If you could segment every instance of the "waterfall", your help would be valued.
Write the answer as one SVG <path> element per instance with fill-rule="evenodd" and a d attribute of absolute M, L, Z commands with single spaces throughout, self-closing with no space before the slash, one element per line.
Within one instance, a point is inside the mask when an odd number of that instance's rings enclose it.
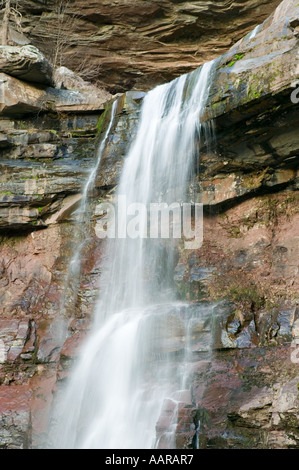
<path fill-rule="evenodd" d="M 117 98 L 112 104 L 111 113 L 109 124 L 103 138 L 101 140 L 97 153 L 95 165 L 90 172 L 83 188 L 80 204 L 76 212 L 77 218 L 76 223 L 76 227 L 79 232 L 86 230 L 85 225 L 88 221 L 88 216 L 87 205 L 89 192 L 93 189 L 96 176 L 101 163 L 102 155 L 104 150 L 114 122 L 118 100 Z M 77 239 L 75 238 L 73 243 L 72 254 L 65 282 L 65 292 L 61 304 L 61 312 L 64 316 L 66 309 L 74 308 L 76 300 L 72 294 L 74 292 L 78 289 L 78 285 L 80 274 L 81 265 L 80 261 L 86 241 L 85 236 L 80 235 L 81 240 L 78 245 Z"/>
<path fill-rule="evenodd" d="M 177 300 L 173 280 L 173 271 L 176 264 L 176 253 L 177 241 L 173 239 L 155 239 L 148 237 L 125 237 L 106 240 L 106 253 L 102 271 L 100 293 L 89 338 L 82 347 L 79 358 L 57 408 L 54 447 L 63 448 L 142 449 L 157 447 L 156 425 L 166 398 L 186 384 L 185 370 L 183 379 L 178 363 L 187 357 L 184 348 L 185 335 L 190 333 L 190 324 L 185 320 L 193 313 L 188 304 Z M 127 206 L 138 203 L 144 205 L 162 201 L 166 203 L 189 201 L 188 187 L 193 175 L 200 139 L 207 138 L 207 128 L 201 121 L 209 92 L 215 62 L 209 62 L 193 72 L 182 76 L 149 92 L 143 101 L 137 134 L 126 157 L 117 192 L 118 198 L 125 196 Z M 118 225 L 118 233 L 126 234 L 127 222 L 126 213 L 121 213 Z M 139 225 L 146 227 L 146 217 L 140 217 Z M 201 310 L 200 315 L 211 315 L 210 311 Z"/>

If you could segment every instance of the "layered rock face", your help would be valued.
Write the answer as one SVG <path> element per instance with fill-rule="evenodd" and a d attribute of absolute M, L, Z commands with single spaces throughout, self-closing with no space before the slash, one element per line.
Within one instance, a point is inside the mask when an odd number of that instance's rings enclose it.
<path fill-rule="evenodd" d="M 66 68 L 54 71 L 43 55 L 32 46 L 28 47 L 9 46 L 2 49 L 0 64 L 1 75 L 0 96 L 0 163 L 1 167 L 0 190 L 0 229 L 1 273 L 0 288 L 1 308 L 0 331 L 0 374 L 1 416 L 0 448 L 23 448 L 38 444 L 37 438 L 46 430 L 53 392 L 57 378 L 57 361 L 66 338 L 66 330 L 69 325 L 68 314 L 73 320 L 76 301 L 90 312 L 93 292 L 85 285 L 83 296 L 79 299 L 76 294 L 72 297 L 69 292 L 78 292 L 77 278 L 75 274 L 68 278 L 69 260 L 74 251 L 74 245 L 82 240 L 79 227 L 75 232 L 71 215 L 80 205 L 82 188 L 97 157 L 94 143 L 99 116 L 103 113 L 105 101 L 110 98 L 110 94 L 87 83 Z M 81 269 L 82 283 L 85 268 L 94 272 L 92 279 L 98 272 L 95 260 L 99 258 L 99 252 L 87 238 L 85 249 L 89 253 L 87 267 Z M 84 330 L 84 321 L 79 321 L 77 331 Z M 31 428 L 36 437 L 31 440 Z"/>
<path fill-rule="evenodd" d="M 78 194 L 81 190 L 90 162 L 94 157 L 94 147 L 89 140 L 95 135 L 98 116 L 104 111 L 104 103 L 111 97 L 109 93 L 92 85 L 65 68 L 56 70 L 55 75 L 52 67 L 42 54 L 32 46 L 18 47 L 9 46 L 0 50 L 0 108 L 1 112 L 0 131 L 1 162 L 2 174 L 0 179 L 1 195 L 1 208 L 0 229 L 23 229 L 36 228 L 47 225 L 46 219 L 51 221 L 61 217 L 61 212 L 78 202 Z M 82 162 L 77 156 L 81 154 L 84 145 L 85 157 Z M 27 81 L 20 80 L 23 76 Z"/>
<path fill-rule="evenodd" d="M 0 66 L 1 72 L 6 72 L 10 75 L 26 81 L 47 84 L 45 85 L 53 86 L 53 71 L 51 66 L 39 50 L 32 46 L 26 46 L 20 47 L 10 46 L 0 46 Z"/>
<path fill-rule="evenodd" d="M 257 25 L 265 20 L 279 3 L 279 0 L 262 1 L 250 0 L 239 2 L 231 0 L 212 1 L 142 0 L 123 0 L 115 2 L 97 0 L 87 1 L 62 2 L 53 0 L 46 2 L 27 0 L 18 6 L 23 15 L 22 25 L 25 33 L 48 57 L 54 57 L 70 68 L 100 81 L 103 86 L 113 93 L 130 89 L 147 89 L 194 69 L 203 63 L 220 55 Z"/>
<path fill-rule="evenodd" d="M 254 34 L 247 35 L 216 61 L 206 116 L 207 129 L 214 127 L 217 139 L 201 147 L 196 168 L 196 199 L 204 204 L 204 244 L 199 250 L 188 251 L 179 245 L 174 279 L 180 299 L 191 301 L 190 313 L 204 310 L 203 316 L 197 315 L 190 339 L 192 358 L 190 362 L 189 393 L 180 395 L 178 409 L 174 410 L 172 403 L 166 401 L 157 425 L 160 447 L 167 446 L 163 439 L 174 412 L 178 412 L 177 448 L 298 448 L 298 370 L 297 343 L 299 339 L 298 284 L 299 257 L 298 228 L 298 119 L 296 81 L 299 77 L 297 52 L 298 44 L 299 7 L 295 0 L 285 0 Z M 94 206 L 98 201 L 109 198 L 117 183 L 126 151 L 135 134 L 143 93 L 129 92 L 119 97 L 117 113 L 101 162 L 90 204 L 86 225 L 80 226 L 76 212 L 82 193 L 82 187 L 96 158 L 95 145 L 107 129 L 111 106 L 107 104 L 103 114 L 103 104 L 110 96 L 97 102 L 93 98 L 95 91 L 85 93 L 71 73 L 61 70 L 56 76 L 57 88 L 37 87 L 5 74 L 2 86 L 11 93 L 10 83 L 17 83 L 18 89 L 14 99 L 2 99 L 1 130 L 1 239 L 0 402 L 0 448 L 46 447 L 48 419 L 53 397 L 67 376 L 89 327 L 89 321 L 98 289 L 98 279 L 101 268 L 102 244 L 95 232 L 97 216 Z M 171 311 L 166 319 L 162 319 L 159 333 L 172 340 L 172 351 L 179 353 L 185 340 L 181 321 Z M 149 17 L 161 20 L 156 8 L 158 4 L 165 17 L 164 42 L 168 32 L 166 11 L 195 8 L 195 2 L 166 2 L 145 2 Z M 51 7 L 29 1 L 23 3 L 33 14 L 48 10 L 46 17 L 51 18 Z M 45 98 L 60 96 L 40 111 L 31 104 L 38 102 L 41 90 Z M 80 271 L 70 269 L 70 263 L 83 240 Z M 196 3 L 200 12 L 216 11 L 214 2 Z M 89 21 L 97 22 L 99 18 L 90 6 Z M 106 9 L 100 18 L 112 15 L 105 2 L 100 2 Z M 234 2 L 226 2 L 226 7 L 234 8 Z M 80 102 L 69 98 L 81 95 Z M 179 23 L 172 33 L 180 31 Z M 81 24 L 86 24 L 84 15 Z"/>

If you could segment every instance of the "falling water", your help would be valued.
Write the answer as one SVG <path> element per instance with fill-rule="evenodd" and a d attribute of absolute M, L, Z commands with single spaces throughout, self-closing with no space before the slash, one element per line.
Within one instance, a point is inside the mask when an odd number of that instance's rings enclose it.
<path fill-rule="evenodd" d="M 99 296 L 92 331 L 81 351 L 80 357 L 57 409 L 58 426 L 55 430 L 54 448 L 95 448 L 112 449 L 153 448 L 157 446 L 155 429 L 165 398 L 182 387 L 182 379 L 177 363 L 180 355 L 184 358 L 185 317 L 191 316 L 188 304 L 177 301 L 173 284 L 173 272 L 176 262 L 176 242 L 172 240 L 124 237 L 108 240 Z M 180 77 L 170 83 L 159 86 L 147 94 L 143 102 L 137 135 L 127 155 L 118 187 L 118 196 L 125 196 L 127 204 L 136 203 L 148 204 L 162 201 L 167 203 L 187 201 L 188 183 L 192 177 L 199 140 L 204 139 L 206 128 L 201 122 L 209 90 L 214 63 L 210 62 L 193 72 Z M 124 214 L 120 220 L 120 232 L 126 233 L 127 220 Z"/>
<path fill-rule="evenodd" d="M 81 261 L 82 253 L 87 242 L 86 235 L 86 225 L 88 222 L 88 206 L 89 192 L 93 189 L 95 180 L 101 161 L 102 155 L 108 140 L 115 118 L 118 100 L 116 99 L 112 105 L 110 121 L 107 129 L 97 151 L 95 164 L 90 173 L 83 187 L 79 206 L 74 213 L 75 217 L 74 235 L 71 247 L 71 257 L 63 284 L 63 293 L 60 299 L 59 314 L 52 323 L 52 328 L 55 333 L 55 339 L 58 344 L 63 344 L 67 334 L 69 319 L 76 306 L 78 288 L 79 288 L 81 268 Z"/>
<path fill-rule="evenodd" d="M 248 37 L 249 40 L 250 38 L 250 40 L 254 38 L 255 38 L 255 37 L 259 31 L 259 30 L 261 26 L 262 25 L 257 25 L 250 33 Z"/>
<path fill-rule="evenodd" d="M 82 195 L 79 206 L 75 213 L 77 217 L 76 222 L 76 226 L 79 237 L 81 240 L 78 245 L 77 237 L 74 238 L 73 247 L 71 250 L 72 254 L 68 269 L 64 287 L 64 295 L 61 301 L 61 305 L 60 309 L 62 320 L 63 322 L 65 315 L 65 311 L 73 308 L 77 298 L 72 294 L 77 291 L 80 275 L 81 265 L 80 261 L 86 241 L 85 236 L 80 233 L 82 229 L 86 231 L 85 226 L 88 220 L 87 204 L 89 193 L 93 188 L 95 179 L 100 165 L 102 156 L 104 150 L 114 122 L 118 100 L 116 99 L 112 105 L 111 114 L 109 124 L 103 138 L 102 138 L 97 152 L 95 165 L 90 172 L 83 188 Z"/>
<path fill-rule="evenodd" d="M 112 105 L 110 121 L 106 131 L 102 140 L 101 141 L 97 154 L 96 163 L 89 174 L 89 176 L 84 186 L 80 203 L 80 205 L 77 211 L 78 221 L 77 219 L 78 226 L 82 228 L 82 225 L 86 222 L 86 218 L 87 204 L 89 191 L 93 189 L 94 183 L 101 161 L 102 155 L 104 150 L 113 125 L 117 107 L 117 98 Z M 72 277 L 78 277 L 78 272 L 80 268 L 80 259 L 84 245 L 84 239 L 79 246 L 74 250 L 74 254 L 70 262 L 70 267 L 69 272 Z"/>

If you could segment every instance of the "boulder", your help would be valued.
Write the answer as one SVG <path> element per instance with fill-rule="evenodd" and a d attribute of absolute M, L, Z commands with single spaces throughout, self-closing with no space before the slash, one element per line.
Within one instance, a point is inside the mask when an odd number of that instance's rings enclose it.
<path fill-rule="evenodd" d="M 46 88 L 34 86 L 32 83 L 24 82 L 5 73 L 0 73 L 0 111 L 3 116 L 21 116 L 29 114 L 37 113 L 41 111 L 62 112 L 83 112 L 103 110 L 106 99 L 106 95 L 99 96 L 85 91 L 58 89 L 50 87 Z"/>
<path fill-rule="evenodd" d="M 22 47 L 16 46 L 0 46 L 0 71 L 12 76 L 28 82 L 33 82 L 49 86 L 53 85 L 53 70 L 51 65 L 40 51 L 35 47 L 31 45 L 26 45 Z"/>
<path fill-rule="evenodd" d="M 57 68 L 54 72 L 54 80 L 55 88 L 78 91 L 91 94 L 104 102 L 110 100 L 113 96 L 103 88 L 99 88 L 95 85 L 83 79 L 82 77 L 66 67 L 62 67 Z"/>

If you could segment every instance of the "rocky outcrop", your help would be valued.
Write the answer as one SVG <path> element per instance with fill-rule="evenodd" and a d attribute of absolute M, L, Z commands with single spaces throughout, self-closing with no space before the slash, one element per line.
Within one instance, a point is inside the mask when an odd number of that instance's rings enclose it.
<path fill-rule="evenodd" d="M 27 0 L 18 6 L 23 16 L 22 23 L 23 30 L 36 46 L 43 50 L 47 57 L 57 57 L 62 64 L 97 80 L 112 93 L 126 91 L 132 88 L 145 90 L 194 69 L 203 63 L 220 55 L 257 25 L 263 22 L 279 3 L 279 0 L 264 1 L 256 0 L 247 0 L 240 3 L 232 0 L 190 1 L 164 0 L 124 0 L 113 2 L 99 0 L 66 2 L 66 6 L 60 10 L 55 0 L 48 1 L 46 5 L 33 0 Z"/>
<path fill-rule="evenodd" d="M 298 5 L 287 2 L 283 2 L 273 15 L 259 29 L 253 38 L 247 37 L 240 41 L 218 61 L 210 97 L 210 114 L 213 118 L 217 136 L 216 157 L 212 153 L 202 157 L 199 187 L 200 201 L 210 204 L 219 204 L 224 201 L 240 196 L 246 196 L 261 189 L 272 191 L 275 186 L 290 185 L 296 188 L 298 184 L 298 168 L 297 157 L 299 148 L 298 129 L 299 125 L 295 103 L 291 98 L 299 76 L 298 61 L 298 33 L 296 26 L 299 12 Z"/>
<path fill-rule="evenodd" d="M 77 297 L 78 288 L 73 275 L 70 283 L 68 269 L 69 259 L 73 252 L 75 243 L 82 237 L 72 214 L 79 207 L 83 187 L 90 170 L 96 160 L 95 141 L 98 119 L 103 114 L 105 100 L 110 98 L 109 94 L 84 82 L 72 74 L 72 78 L 81 84 L 80 90 L 69 87 L 54 87 L 21 80 L 1 72 L 0 159 L 1 170 L 0 187 L 0 236 L 1 268 L 0 290 L 1 306 L 0 335 L 0 423 L 0 448 L 25 448 L 33 446 L 31 429 L 34 435 L 34 445 L 38 445 L 43 439 L 43 433 L 46 429 L 57 377 L 57 366 L 61 350 L 66 338 L 68 326 L 77 332 L 86 329 L 85 321 L 69 322 L 67 318 L 75 313 L 77 301 L 81 312 L 90 311 L 96 288 L 97 265 L 92 253 L 99 259 L 99 249 L 86 237 L 87 266 L 81 269 L 82 279 L 88 273 L 83 292 Z"/>
<path fill-rule="evenodd" d="M 85 100 L 88 95 L 92 97 L 95 105 L 101 103 L 105 103 L 112 98 L 111 94 L 105 90 L 83 79 L 77 74 L 71 70 L 65 67 L 60 67 L 54 70 L 54 78 L 55 88 L 66 90 L 71 90 L 82 93 L 85 97 Z"/>
<path fill-rule="evenodd" d="M 299 77 L 298 60 L 298 33 L 296 23 L 299 13 L 299 7 L 293 2 L 283 2 L 274 14 L 259 27 L 254 36 L 248 35 L 215 61 L 210 94 L 207 101 L 207 111 L 203 119 L 206 123 L 206 134 L 215 134 L 200 150 L 196 167 L 197 176 L 196 200 L 207 206 L 219 206 L 254 194 L 258 191 L 271 191 L 287 186 L 294 189 L 298 187 L 298 161 L 297 157 L 299 149 L 298 130 L 299 124 L 296 104 L 290 99 L 295 90 L 296 81 Z M 130 142 L 130 133 L 123 132 L 123 127 L 121 119 L 116 128 L 116 137 L 106 149 L 99 178 L 99 184 L 112 185 L 117 183 L 121 167 L 120 162 Z M 135 119 L 133 114 L 126 123 Z M 124 105 L 123 112 L 125 117 L 127 113 Z"/>
<path fill-rule="evenodd" d="M 111 95 L 104 91 L 99 91 L 95 94 L 87 90 L 83 91 L 48 87 L 38 87 L 0 72 L 0 111 L 3 116 L 11 116 L 20 117 L 30 114 L 36 114 L 44 111 L 61 112 L 90 112 L 99 111 L 104 109 L 104 104 Z"/>
<path fill-rule="evenodd" d="M 182 300 L 187 299 L 193 306 L 192 325 L 189 329 L 188 347 L 193 349 L 185 370 L 190 372 L 186 380 L 191 382 L 191 396 L 186 399 L 183 395 L 177 403 L 165 404 L 157 426 L 157 434 L 161 439 L 160 448 L 171 448 L 163 438 L 169 430 L 168 425 L 179 409 L 176 443 L 177 447 L 220 448 L 298 448 L 298 354 L 298 275 L 298 194 L 291 191 L 279 191 L 278 193 L 255 196 L 219 213 L 206 213 L 203 220 L 204 240 L 202 247 L 195 251 L 187 251 L 180 247 L 180 255 L 174 278 Z M 200 322 L 195 320 L 203 307 L 208 316 Z"/>
<path fill-rule="evenodd" d="M 67 75 L 72 77 L 72 82 L 81 84 L 76 90 L 69 83 L 62 87 L 60 81 L 55 88 L 23 81 L 4 73 L 0 73 L 0 150 L 1 154 L 0 201 L 0 230 L 33 229 L 45 227 L 62 219 L 76 208 L 89 166 L 96 156 L 94 144 L 91 140 L 96 134 L 98 118 L 103 112 L 105 102 L 112 97 L 109 93 L 85 82 L 69 70 Z M 84 152 L 84 159 L 78 158 Z"/>
<path fill-rule="evenodd" d="M 0 121 L 0 125 L 6 127 L 2 131 L 1 167 L 0 188 L 0 229 L 5 230 L 21 229 L 25 230 L 45 227 L 54 220 L 61 219 L 73 196 L 80 194 L 90 165 L 96 156 L 92 137 L 95 135 L 98 115 L 82 114 L 60 117 L 43 115 L 36 118 L 29 118 L 21 120 L 13 120 L 7 119 Z M 85 157 L 80 159 L 80 154 Z M 72 202 L 70 207 L 75 207 Z"/>
<path fill-rule="evenodd" d="M 26 45 L 22 47 L 14 46 L 0 46 L 0 71 L 17 78 L 21 80 L 38 83 L 50 86 L 53 86 L 53 68 L 40 51 L 35 47 L 30 45 Z"/>

